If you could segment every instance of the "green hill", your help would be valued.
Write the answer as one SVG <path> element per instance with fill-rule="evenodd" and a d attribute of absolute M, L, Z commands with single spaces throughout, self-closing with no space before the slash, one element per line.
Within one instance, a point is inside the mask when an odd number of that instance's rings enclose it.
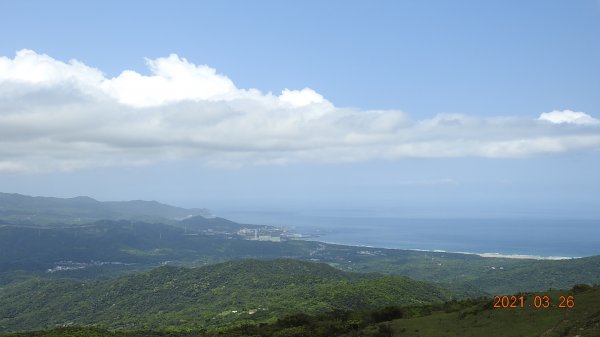
<path fill-rule="evenodd" d="M 190 269 L 170 266 L 161 267 L 148 272 L 131 274 L 110 280 L 86 282 L 67 280 L 34 279 L 4 287 L 0 292 L 0 329 L 6 331 L 53 327 L 57 325 L 91 325 L 113 328 L 142 329 L 184 326 L 220 326 L 247 321 L 266 321 L 297 312 L 314 313 L 335 310 L 345 310 L 373 308 L 389 305 L 413 305 L 438 302 L 448 299 L 451 294 L 432 285 L 396 276 L 383 276 L 343 272 L 327 265 L 291 260 L 258 261 L 254 260 L 243 260 Z"/>

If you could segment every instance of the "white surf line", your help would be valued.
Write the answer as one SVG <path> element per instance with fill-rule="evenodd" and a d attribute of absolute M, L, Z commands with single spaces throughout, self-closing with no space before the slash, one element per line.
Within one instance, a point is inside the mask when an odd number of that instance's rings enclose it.
<path fill-rule="evenodd" d="M 474 254 L 482 257 L 497 258 L 521 259 L 547 260 L 564 260 L 582 258 L 580 257 L 575 257 L 553 256 L 544 256 L 532 255 L 510 254 L 488 253 L 476 253 Z"/>
<path fill-rule="evenodd" d="M 494 258 L 517 259 L 540 260 L 561 260 L 578 259 L 583 257 L 550 256 L 518 254 L 511 254 L 489 253 L 464 252 L 458 251 L 450 251 L 435 249 L 402 248 L 394 247 L 352 244 L 347 244 L 339 242 L 331 241 L 309 240 L 304 241 L 311 241 L 342 246 L 347 246 L 360 248 L 379 249 L 401 250 L 406 251 L 415 251 L 422 252 L 441 253 L 456 254 L 475 255 L 486 258 Z"/>
<path fill-rule="evenodd" d="M 487 258 L 496 258 L 519 259 L 544 260 L 560 260 L 577 259 L 582 257 L 551 256 L 530 255 L 522 254 L 511 254 L 489 253 L 485 253 L 465 252 L 457 251 L 457 252 L 441 250 L 436 249 L 432 250 L 420 249 L 404 249 L 407 250 L 426 252 L 442 253 L 459 254 L 476 255 Z"/>

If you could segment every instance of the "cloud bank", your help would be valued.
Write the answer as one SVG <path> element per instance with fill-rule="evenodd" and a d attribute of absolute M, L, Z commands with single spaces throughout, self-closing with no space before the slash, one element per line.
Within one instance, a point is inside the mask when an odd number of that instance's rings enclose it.
<path fill-rule="evenodd" d="M 179 160 L 193 160 L 216 166 L 237 167 L 248 165 L 281 165 L 300 162 L 338 163 L 381 159 L 465 157 L 523 157 L 573 151 L 597 151 L 600 147 L 600 121 L 585 113 L 567 110 L 543 113 L 537 118 L 500 117 L 486 118 L 456 114 L 441 114 L 428 119 L 414 120 L 400 110 L 361 110 L 338 107 L 310 88 L 298 90 L 285 89 L 278 95 L 237 87 L 232 80 L 206 65 L 196 65 L 176 55 L 147 61 L 150 76 L 127 70 L 116 77 L 108 78 L 101 71 L 74 60 L 63 62 L 30 50 L 20 50 L 14 58 L 0 57 L 0 172 L 36 172 L 63 171 L 110 166 L 147 165 L 162 161 Z"/>

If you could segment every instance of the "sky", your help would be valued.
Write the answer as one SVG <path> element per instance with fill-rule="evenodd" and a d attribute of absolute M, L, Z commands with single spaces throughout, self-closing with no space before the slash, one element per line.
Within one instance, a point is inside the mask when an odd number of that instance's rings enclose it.
<path fill-rule="evenodd" d="M 304 210 L 308 209 L 365 210 L 423 217 L 524 217 L 600 218 L 600 2 L 594 0 L 556 1 L 301 1 L 97 1 L 2 1 L 0 13 L 0 192 L 63 197 L 86 195 L 102 200 L 154 200 L 186 207 L 206 207 L 217 211 L 244 210 Z"/>

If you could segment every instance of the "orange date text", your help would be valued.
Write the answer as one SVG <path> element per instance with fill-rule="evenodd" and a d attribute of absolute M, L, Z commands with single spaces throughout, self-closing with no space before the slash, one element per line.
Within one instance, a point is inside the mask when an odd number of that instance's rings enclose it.
<path fill-rule="evenodd" d="M 556 300 L 546 295 L 537 295 L 532 297 L 518 296 L 512 296 L 495 296 L 493 302 L 493 308 L 498 309 L 525 308 L 529 307 L 537 309 L 543 309 L 552 307 L 559 308 L 570 309 L 575 307 L 575 299 L 573 295 L 563 296 L 559 296 Z"/>

